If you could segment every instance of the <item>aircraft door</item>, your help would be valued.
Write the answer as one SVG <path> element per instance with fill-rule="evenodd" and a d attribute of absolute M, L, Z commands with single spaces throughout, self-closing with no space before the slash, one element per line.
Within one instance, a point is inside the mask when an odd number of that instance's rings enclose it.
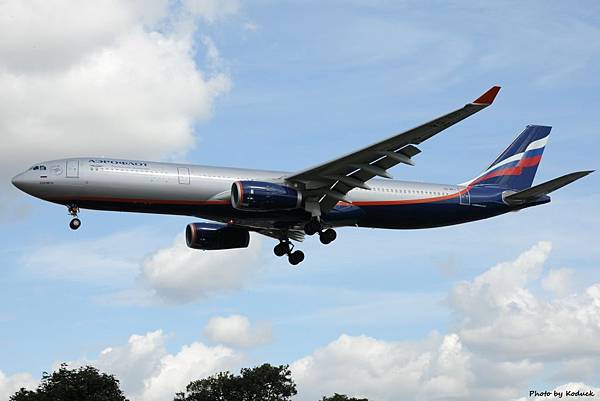
<path fill-rule="evenodd" d="M 66 177 L 71 178 L 78 178 L 79 176 L 79 160 L 67 160 L 66 173 Z"/>
<path fill-rule="evenodd" d="M 190 184 L 190 177 L 189 168 L 185 167 L 183 168 L 178 168 L 178 176 L 179 184 Z"/>
<path fill-rule="evenodd" d="M 462 192 L 460 193 L 459 202 L 462 205 L 470 205 L 470 194 L 468 190 L 461 189 Z"/>

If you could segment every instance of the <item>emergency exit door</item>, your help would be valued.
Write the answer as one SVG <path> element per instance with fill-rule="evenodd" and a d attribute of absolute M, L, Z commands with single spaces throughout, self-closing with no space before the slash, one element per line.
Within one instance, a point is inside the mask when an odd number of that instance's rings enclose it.
<path fill-rule="evenodd" d="M 190 177 L 189 168 L 178 168 L 178 176 L 179 184 L 190 184 Z"/>
<path fill-rule="evenodd" d="M 66 173 L 66 177 L 71 178 L 78 178 L 79 176 L 79 160 L 67 160 Z"/>

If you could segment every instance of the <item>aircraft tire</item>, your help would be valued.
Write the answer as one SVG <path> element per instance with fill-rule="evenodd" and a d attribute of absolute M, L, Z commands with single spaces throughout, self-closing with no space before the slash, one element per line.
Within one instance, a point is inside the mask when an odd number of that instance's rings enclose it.
<path fill-rule="evenodd" d="M 304 260 L 304 254 L 302 251 L 298 250 L 296 251 L 295 251 L 288 256 L 289 263 L 293 265 L 296 265 L 300 263 Z"/>
<path fill-rule="evenodd" d="M 76 218 L 75 218 L 70 221 L 69 226 L 72 230 L 76 230 L 80 228 L 81 224 L 81 223 L 80 219 Z"/>
<path fill-rule="evenodd" d="M 321 243 L 326 244 L 328 244 L 332 242 L 336 239 L 337 235 L 334 229 L 328 229 L 320 233 L 320 239 Z"/>
<path fill-rule="evenodd" d="M 305 234 L 311 236 L 315 234 L 321 230 L 321 224 L 316 220 L 312 220 L 305 224 L 304 229 Z"/>
<path fill-rule="evenodd" d="M 289 245 L 285 242 L 281 242 L 275 246 L 273 250 L 275 255 L 279 257 L 283 256 L 288 253 L 290 252 Z"/>

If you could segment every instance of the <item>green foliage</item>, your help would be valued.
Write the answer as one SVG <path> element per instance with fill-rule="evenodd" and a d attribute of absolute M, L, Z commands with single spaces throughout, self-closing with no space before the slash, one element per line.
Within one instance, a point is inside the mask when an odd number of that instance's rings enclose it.
<path fill-rule="evenodd" d="M 364 398 L 358 398 L 350 397 L 340 394 L 336 393 L 332 396 L 328 397 L 323 397 L 321 401 L 368 401 L 368 399 Z"/>
<path fill-rule="evenodd" d="M 41 383 L 35 391 L 31 391 L 22 389 L 10 397 L 10 401 L 127 401 L 119 387 L 119 382 L 114 376 L 99 372 L 96 368 L 89 366 L 83 367 L 76 369 L 68 369 L 67 364 L 62 364 L 59 369 L 51 374 L 44 372 L 42 378 Z"/>
<path fill-rule="evenodd" d="M 222 372 L 204 379 L 193 381 L 186 388 L 186 393 L 178 393 L 175 397 L 175 401 L 288 401 L 297 393 L 295 384 L 292 379 L 288 365 L 274 366 L 266 364 L 257 367 L 241 369 L 240 375 L 233 375 L 228 372 Z"/>

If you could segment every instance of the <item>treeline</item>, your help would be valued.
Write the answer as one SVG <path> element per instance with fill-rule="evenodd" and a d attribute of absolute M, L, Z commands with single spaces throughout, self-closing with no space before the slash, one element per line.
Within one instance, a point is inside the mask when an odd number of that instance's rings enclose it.
<path fill-rule="evenodd" d="M 297 394 L 296 385 L 292 378 L 288 365 L 274 366 L 266 364 L 257 367 L 241 369 L 240 374 L 236 375 L 229 372 L 221 372 L 208 377 L 190 382 L 183 391 L 174 395 L 174 401 L 289 401 Z M 119 380 L 113 375 L 101 372 L 94 367 L 88 366 L 70 369 L 66 364 L 62 364 L 59 369 L 51 374 L 44 372 L 39 386 L 34 390 L 27 390 L 23 388 L 10 397 L 10 401 L 128 401 L 119 386 Z M 350 397 L 336 393 L 330 396 L 325 396 L 319 401 L 368 401 L 367 399 Z"/>

